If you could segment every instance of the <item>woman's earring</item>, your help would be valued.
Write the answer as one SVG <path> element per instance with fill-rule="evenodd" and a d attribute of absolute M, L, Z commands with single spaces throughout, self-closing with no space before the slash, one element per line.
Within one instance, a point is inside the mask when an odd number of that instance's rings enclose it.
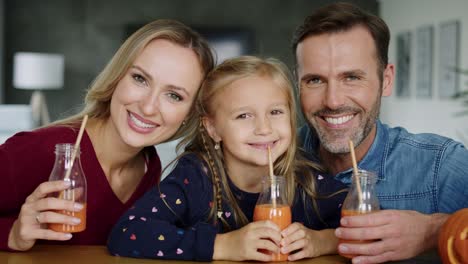
<path fill-rule="evenodd" d="M 186 120 L 183 120 L 182 125 L 183 126 L 187 125 L 186 124 Z"/>
<path fill-rule="evenodd" d="M 220 148 L 220 143 L 218 142 L 216 142 L 214 146 L 215 151 L 216 150 L 219 150 Z"/>

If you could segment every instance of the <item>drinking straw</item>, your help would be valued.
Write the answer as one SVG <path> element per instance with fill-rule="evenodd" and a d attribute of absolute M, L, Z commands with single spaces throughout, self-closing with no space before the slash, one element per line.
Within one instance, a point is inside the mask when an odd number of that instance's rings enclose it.
<path fill-rule="evenodd" d="M 69 168 L 67 170 L 65 175 L 64 180 L 68 180 L 70 176 L 72 167 L 73 167 L 75 158 L 76 158 L 77 152 L 83 135 L 87 120 L 88 120 L 88 115 L 85 115 L 82 121 L 82 122 L 78 135 L 77 139 L 75 143 L 74 148 L 71 159 Z"/>
<path fill-rule="evenodd" d="M 358 170 L 356 158 L 355 156 L 354 145 L 352 141 L 353 140 L 349 140 L 349 145 L 351 157 L 352 159 L 353 171 L 356 178 L 356 182 L 358 194 L 359 204 L 362 204 L 362 192 L 360 184 L 360 180 Z"/>
<path fill-rule="evenodd" d="M 271 155 L 271 151 L 270 146 L 267 146 L 268 152 L 269 168 L 269 172 L 271 184 L 271 199 L 273 204 L 273 208 L 276 208 L 276 197 L 274 194 L 275 190 L 274 192 L 275 185 L 276 187 L 275 181 L 273 169 L 273 164 Z"/>
<path fill-rule="evenodd" d="M 81 125 L 76 142 L 75 143 L 71 158 L 70 165 L 66 171 L 65 175 L 64 180 L 69 180 L 70 176 L 78 150 L 86 124 L 88 119 L 88 115 L 85 115 L 82 121 Z M 70 190 L 65 190 L 64 197 L 66 199 L 70 199 L 72 197 L 73 203 L 75 199 L 74 190 L 72 194 L 68 191 Z M 71 197 L 70 198 L 70 194 L 73 196 Z"/>

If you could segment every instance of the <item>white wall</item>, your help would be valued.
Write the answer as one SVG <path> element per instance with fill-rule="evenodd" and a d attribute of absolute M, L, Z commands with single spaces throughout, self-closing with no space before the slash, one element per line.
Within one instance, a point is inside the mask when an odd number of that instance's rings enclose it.
<path fill-rule="evenodd" d="M 412 35 L 411 46 L 410 86 L 411 94 L 410 98 L 398 98 L 394 95 L 383 100 L 382 105 L 381 120 L 393 126 L 402 126 L 415 133 L 424 132 L 431 132 L 454 138 L 468 145 L 468 116 L 458 117 L 453 116 L 462 109 L 461 104 L 453 100 L 439 98 L 437 86 L 438 82 L 439 29 L 440 23 L 456 20 L 460 21 L 460 53 L 459 66 L 464 69 L 468 69 L 468 0 L 380 0 L 380 15 L 387 23 L 390 29 L 392 37 L 389 50 L 389 61 L 396 64 L 396 35 L 400 32 L 411 31 Z M 416 47 L 415 43 L 416 29 L 425 25 L 432 25 L 434 29 L 433 80 L 433 94 L 431 99 L 415 99 L 416 89 Z M 468 77 L 459 76 L 459 85 L 462 90 L 468 90 Z"/>
<path fill-rule="evenodd" d="M 181 141 L 179 140 L 176 140 L 156 145 L 156 148 L 161 161 L 162 169 L 166 168 L 177 156 L 179 154 L 181 154 L 176 151 L 177 144 Z M 161 177 L 161 180 L 165 178 L 172 170 L 174 168 L 175 162 L 164 171 Z"/>

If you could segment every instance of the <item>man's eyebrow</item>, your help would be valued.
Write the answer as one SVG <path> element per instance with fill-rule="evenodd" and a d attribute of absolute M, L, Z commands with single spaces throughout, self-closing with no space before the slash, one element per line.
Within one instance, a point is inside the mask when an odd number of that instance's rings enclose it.
<path fill-rule="evenodd" d="M 345 71 L 339 74 L 341 76 L 347 76 L 352 75 L 365 76 L 366 74 L 366 72 L 362 70 L 358 69 L 355 69 L 351 70 Z"/>
<path fill-rule="evenodd" d="M 318 74 L 315 74 L 309 73 L 304 75 L 302 75 L 300 80 L 301 82 L 305 80 L 309 80 L 313 78 L 322 78 L 324 77 Z"/>

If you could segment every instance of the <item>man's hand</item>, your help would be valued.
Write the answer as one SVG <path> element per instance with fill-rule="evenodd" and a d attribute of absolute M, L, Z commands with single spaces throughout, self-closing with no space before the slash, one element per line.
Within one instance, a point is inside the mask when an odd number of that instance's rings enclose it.
<path fill-rule="evenodd" d="M 440 214 L 426 215 L 415 211 L 393 210 L 383 210 L 374 213 L 362 215 L 342 217 L 341 222 L 341 227 L 335 231 L 336 236 L 341 239 L 354 240 L 377 240 L 376 242 L 363 244 L 353 244 L 343 243 L 339 244 L 338 251 L 345 254 L 358 255 L 352 259 L 353 263 L 380 263 L 395 260 L 407 259 L 415 256 L 426 250 L 436 246 L 439 229 L 448 217 L 450 215 Z"/>

